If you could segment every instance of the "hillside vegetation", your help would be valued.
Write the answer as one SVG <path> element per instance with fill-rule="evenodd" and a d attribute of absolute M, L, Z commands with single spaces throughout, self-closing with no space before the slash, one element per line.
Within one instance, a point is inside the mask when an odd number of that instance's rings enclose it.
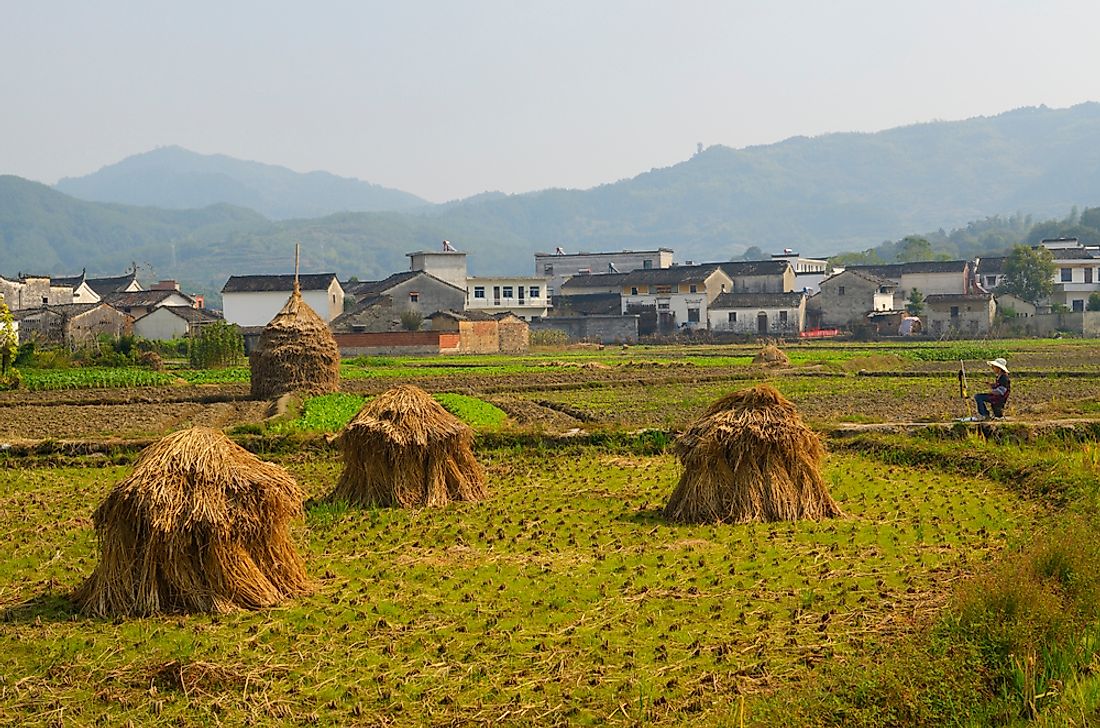
<path fill-rule="evenodd" d="M 529 271 L 532 252 L 562 245 L 568 250 L 671 246 L 681 261 L 735 259 L 754 246 L 767 252 L 790 246 L 805 254 L 825 255 L 864 249 L 922 230 L 939 254 L 957 255 L 999 252 L 1015 242 L 1063 231 L 1086 234 L 1072 208 L 1093 203 L 1100 184 L 1100 104 L 1088 103 L 1068 109 L 1025 108 L 993 117 L 903 127 L 873 134 L 835 134 L 737 150 L 714 146 L 680 164 L 588 190 L 551 190 L 523 195 L 487 194 L 456 203 L 396 212 L 343 212 L 316 218 L 274 221 L 239 207 L 216 205 L 196 210 L 169 210 L 78 201 L 50 188 L 13 177 L 0 177 L 0 258 L 5 273 L 23 270 L 119 272 L 133 260 L 144 266 L 143 276 L 175 277 L 196 290 L 215 294 L 229 273 L 288 272 L 295 241 L 303 242 L 303 270 L 337 272 L 343 277 L 376 278 L 407 267 L 406 251 L 436 247 L 444 237 L 470 253 L 471 273 L 485 274 Z M 162 191 L 172 186 L 149 179 L 147 171 L 132 178 Z M 217 199 L 208 189 L 196 198 L 178 197 L 175 204 Z"/>

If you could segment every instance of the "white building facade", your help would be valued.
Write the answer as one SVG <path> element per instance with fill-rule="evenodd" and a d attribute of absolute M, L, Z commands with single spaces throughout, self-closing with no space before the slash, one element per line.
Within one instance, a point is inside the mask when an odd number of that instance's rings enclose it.
<path fill-rule="evenodd" d="M 544 277 L 532 277 L 512 276 L 510 277 L 468 277 L 467 282 L 467 294 L 466 309 L 472 311 L 480 311 L 492 314 L 509 312 L 526 321 L 538 320 L 547 316 L 552 306 L 548 294 L 548 279 Z"/>
<path fill-rule="evenodd" d="M 264 326 L 270 322 L 291 296 L 294 282 L 294 275 L 249 275 L 245 276 L 231 276 L 222 290 L 223 312 L 226 321 L 243 327 L 252 326 Z M 334 273 L 299 275 L 301 293 L 304 301 L 327 323 L 344 311 L 344 291 Z"/>

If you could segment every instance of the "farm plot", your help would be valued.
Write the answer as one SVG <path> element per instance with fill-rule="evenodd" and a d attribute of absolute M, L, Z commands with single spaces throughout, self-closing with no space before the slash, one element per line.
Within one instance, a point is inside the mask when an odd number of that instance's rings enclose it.
<path fill-rule="evenodd" d="M 317 587 L 315 594 L 281 609 L 214 616 L 179 616 L 113 622 L 80 618 L 62 597 L 91 570 L 95 557 L 89 516 L 95 504 L 129 468 L 0 469 L 0 528 L 8 536 L 0 547 L 0 723 L 168 722 L 276 725 L 295 722 L 409 724 L 462 722 L 612 724 L 728 724 L 735 721 L 742 697 L 810 678 L 821 661 L 845 659 L 869 643 L 910 629 L 943 602 L 951 583 L 979 567 L 1045 517 L 1039 507 L 988 481 L 896 467 L 848 454 L 829 456 L 825 480 L 847 516 L 828 522 L 740 526 L 670 526 L 658 513 L 678 474 L 672 457 L 571 447 L 552 450 L 505 449 L 482 452 L 492 492 L 489 501 L 434 510 L 356 510 L 313 504 L 298 536 Z M 286 463 L 312 497 L 328 492 L 339 473 L 336 461 L 292 456 Z"/>
<path fill-rule="evenodd" d="M 946 421 L 967 415 L 967 403 L 960 400 L 957 381 L 953 375 L 940 377 L 825 377 L 771 376 L 766 379 L 797 405 L 804 418 L 813 423 Z M 763 374 L 759 380 L 749 380 L 655 384 L 648 387 L 610 386 L 531 393 L 516 393 L 520 397 L 559 405 L 581 414 L 590 422 L 623 427 L 681 428 L 700 414 L 709 404 L 728 392 L 764 380 Z M 1100 378 L 1044 378 L 1016 378 L 1009 413 L 1011 418 L 1065 417 L 1095 412 L 1100 395 Z M 970 392 L 982 391 L 987 382 L 975 376 Z"/>

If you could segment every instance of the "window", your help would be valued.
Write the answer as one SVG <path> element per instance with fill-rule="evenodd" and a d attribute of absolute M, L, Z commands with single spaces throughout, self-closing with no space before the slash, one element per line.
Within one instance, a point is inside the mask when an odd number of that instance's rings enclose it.
<path fill-rule="evenodd" d="M 44 296 L 42 298 L 42 303 L 43 305 L 47 305 L 49 302 L 48 297 Z"/>
<path fill-rule="evenodd" d="M 520 303 L 524 303 L 525 295 L 526 288 L 521 285 L 517 287 L 518 298 Z"/>
<path fill-rule="evenodd" d="M 786 323 L 788 319 L 788 312 L 784 310 L 779 312 L 779 321 L 782 323 Z"/>
<path fill-rule="evenodd" d="M 554 268 L 552 264 L 544 264 L 544 274 L 553 275 L 554 271 Z"/>
<path fill-rule="evenodd" d="M 991 288 L 996 286 L 996 275 L 990 275 L 986 277 L 986 286 Z"/>
<path fill-rule="evenodd" d="M 697 293 L 697 285 L 692 283 L 689 287 L 689 292 L 693 294 Z"/>
<path fill-rule="evenodd" d="M 667 302 L 658 302 L 657 306 L 658 310 L 669 310 L 670 306 L 669 302 L 665 301 Z"/>
<path fill-rule="evenodd" d="M 409 299 L 410 303 L 419 303 L 419 292 L 409 292 Z"/>
<path fill-rule="evenodd" d="M 844 296 L 845 294 L 845 286 L 838 286 L 837 293 L 838 296 Z"/>
<path fill-rule="evenodd" d="M 654 288 L 656 288 L 656 294 L 672 294 L 672 289 L 671 285 L 658 285 Z"/>
<path fill-rule="evenodd" d="M 1072 312 L 1083 312 L 1085 309 L 1085 301 L 1082 299 L 1076 299 L 1072 301 Z"/>
<path fill-rule="evenodd" d="M 474 299 L 485 299 L 485 286 L 474 286 Z"/>
<path fill-rule="evenodd" d="M 643 262 L 643 269 L 652 269 L 653 267 L 653 263 L 652 259 L 644 259 Z"/>
<path fill-rule="evenodd" d="M 513 286 L 503 286 L 503 297 L 507 299 L 513 298 Z"/>
<path fill-rule="evenodd" d="M 1060 271 L 1060 278 L 1061 282 L 1072 282 L 1072 268 L 1062 268 Z"/>
<path fill-rule="evenodd" d="M 493 286 L 493 298 L 495 303 L 499 305 L 500 301 L 501 294 L 501 290 L 500 286 Z"/>
<path fill-rule="evenodd" d="M 728 322 L 731 323 L 736 323 L 737 319 L 737 313 L 734 311 L 732 311 L 728 313 Z"/>
<path fill-rule="evenodd" d="M 950 309 L 950 316 L 953 318 L 959 318 L 959 306 L 952 306 Z"/>
<path fill-rule="evenodd" d="M 638 288 L 636 287 L 631 287 L 631 295 L 638 295 Z"/>
<path fill-rule="evenodd" d="M 1089 284 L 1093 283 L 1093 268 L 1084 268 L 1084 283 Z"/>
<path fill-rule="evenodd" d="M 687 318 L 688 322 L 694 323 L 698 323 L 700 320 L 700 308 L 687 308 Z"/>
<path fill-rule="evenodd" d="M 540 286 L 529 286 L 529 298 L 540 298 Z"/>

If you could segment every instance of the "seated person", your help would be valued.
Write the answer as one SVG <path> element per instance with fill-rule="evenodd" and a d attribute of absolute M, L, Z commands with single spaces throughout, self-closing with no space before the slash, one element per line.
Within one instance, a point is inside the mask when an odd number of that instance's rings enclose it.
<path fill-rule="evenodd" d="M 999 419 L 1003 417 L 1003 409 L 1009 397 L 1011 386 L 1006 360 L 1002 357 L 987 362 L 996 377 L 992 385 L 989 393 L 982 393 L 975 395 L 979 418 L 985 419 L 991 416 L 990 409 L 992 409 L 992 417 Z"/>

